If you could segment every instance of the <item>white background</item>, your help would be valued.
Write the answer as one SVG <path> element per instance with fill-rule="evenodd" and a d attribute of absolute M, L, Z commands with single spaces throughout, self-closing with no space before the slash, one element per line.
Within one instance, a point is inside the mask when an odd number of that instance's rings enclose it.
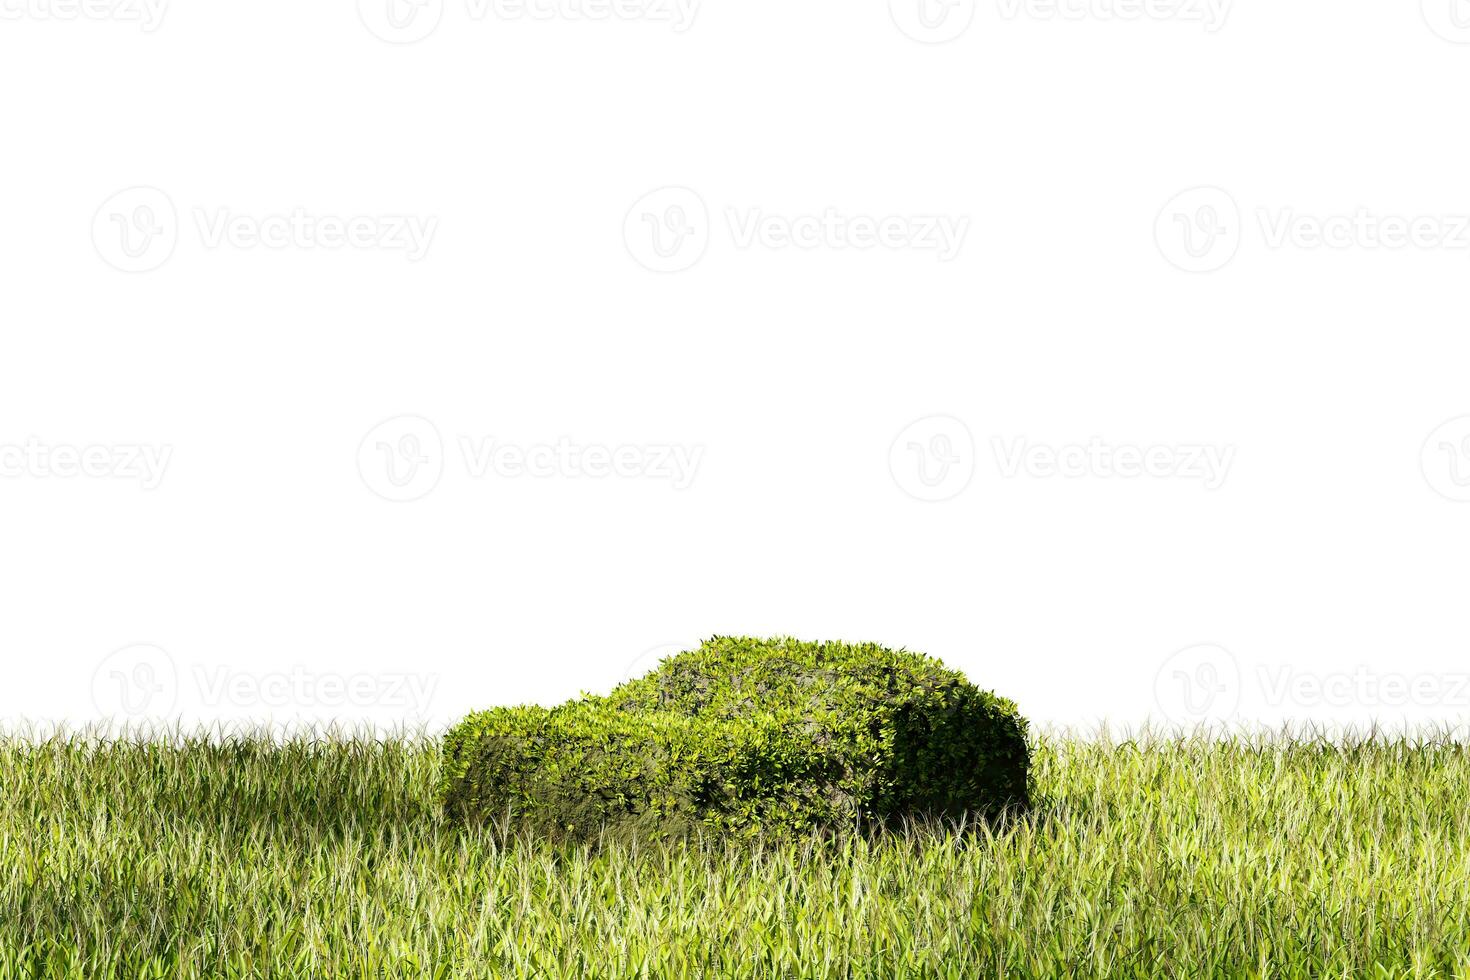
<path fill-rule="evenodd" d="M 562 700 L 651 665 L 647 651 L 729 633 L 871 640 L 931 653 L 1016 701 L 1037 723 L 1457 719 L 1470 712 L 1470 503 L 1470 365 L 1467 159 L 1470 4 L 1235 2 L 1223 23 L 1190 19 L 1204 4 L 1155 0 L 1137 17 L 1102 0 L 1057 12 L 1040 2 L 704 0 L 691 23 L 590 16 L 566 5 L 544 18 L 431 0 L 397 45 L 379 1 L 172 3 L 148 31 L 124 0 L 76 11 L 60 0 L 0 0 L 3 336 L 0 340 L 0 446 L 169 450 L 158 487 L 129 474 L 73 475 L 11 454 L 0 488 L 0 583 L 7 722 L 163 718 L 442 724 L 477 706 Z M 683 449 L 700 454 L 692 485 L 657 476 L 471 473 L 460 442 Z M 205 234 L 222 215 L 260 224 L 297 210 L 314 219 L 398 216 L 437 221 L 426 255 L 292 239 L 254 247 Z M 1091 462 L 1067 476 L 1030 464 L 1006 476 L 994 441 L 1060 452 L 1095 439 L 1109 447 L 1228 450 L 1232 463 L 1218 488 L 1184 472 L 1126 477 Z M 752 212 L 791 225 L 829 210 L 845 220 L 968 221 L 957 255 L 822 236 L 800 247 L 739 235 Z M 1364 210 L 1375 221 L 1429 217 L 1414 242 L 1383 248 L 1356 229 L 1330 247 L 1312 243 L 1310 228 Z M 405 503 L 384 469 L 414 431 L 437 484 Z M 119 237 L 135 217 L 156 232 L 129 273 Z M 686 251 L 657 258 L 648 222 L 691 232 Z"/>

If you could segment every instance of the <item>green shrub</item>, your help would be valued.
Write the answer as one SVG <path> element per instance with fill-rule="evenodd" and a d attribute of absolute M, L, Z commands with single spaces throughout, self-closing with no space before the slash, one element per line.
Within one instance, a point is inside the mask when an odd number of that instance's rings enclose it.
<path fill-rule="evenodd" d="M 447 811 L 458 818 L 495 821 L 543 837 L 583 839 L 600 834 L 648 839 L 679 837 L 698 831 L 748 836 L 872 826 L 912 817 L 987 818 L 1028 803 L 1026 725 L 1011 702 L 979 690 L 932 658 L 873 646 L 717 637 L 602 697 L 590 697 L 555 708 L 498 708 L 469 716 L 446 738 L 443 795 Z"/>

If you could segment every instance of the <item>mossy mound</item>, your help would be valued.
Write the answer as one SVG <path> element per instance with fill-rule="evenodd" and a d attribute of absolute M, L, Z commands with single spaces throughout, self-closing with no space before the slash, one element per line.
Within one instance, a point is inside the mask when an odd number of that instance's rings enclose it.
<path fill-rule="evenodd" d="M 470 715 L 446 737 L 443 797 L 448 812 L 458 819 L 501 822 L 505 828 L 560 839 L 587 839 L 605 833 L 621 838 L 670 839 L 696 833 L 778 836 L 884 825 L 911 818 L 986 819 L 1029 804 L 1026 724 L 1013 703 L 978 689 L 931 657 L 867 644 L 807 643 L 786 639 L 715 638 L 602 697 L 589 697 L 555 708 L 500 708 Z"/>

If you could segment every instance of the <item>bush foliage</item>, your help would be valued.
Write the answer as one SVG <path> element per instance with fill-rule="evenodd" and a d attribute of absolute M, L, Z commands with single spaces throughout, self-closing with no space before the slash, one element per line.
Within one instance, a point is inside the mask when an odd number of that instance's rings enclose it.
<path fill-rule="evenodd" d="M 553 838 L 585 839 L 608 833 L 616 838 L 664 839 L 700 833 L 772 836 L 890 824 L 909 818 L 988 818 L 1029 804 L 1026 725 L 1012 702 L 978 689 L 933 658 L 869 644 L 807 643 L 786 639 L 715 638 L 602 697 L 587 697 L 556 708 L 499 708 L 471 715 L 446 736 L 443 798 L 449 814 Z"/>

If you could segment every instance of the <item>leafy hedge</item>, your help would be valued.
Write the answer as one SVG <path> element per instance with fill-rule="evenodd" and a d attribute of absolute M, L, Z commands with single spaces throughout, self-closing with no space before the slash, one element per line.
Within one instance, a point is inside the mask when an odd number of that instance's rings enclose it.
<path fill-rule="evenodd" d="M 1028 804 L 1026 724 L 1010 701 L 979 690 L 932 658 L 866 644 L 804 643 L 788 639 L 715 638 L 602 697 L 589 697 L 554 708 L 526 707 L 494 709 L 470 715 L 446 737 L 443 797 L 448 813 L 461 819 L 503 821 L 505 826 L 552 838 L 588 839 L 600 833 L 645 839 L 680 837 L 695 832 L 773 835 L 887 823 L 908 817 L 987 817 Z"/>

